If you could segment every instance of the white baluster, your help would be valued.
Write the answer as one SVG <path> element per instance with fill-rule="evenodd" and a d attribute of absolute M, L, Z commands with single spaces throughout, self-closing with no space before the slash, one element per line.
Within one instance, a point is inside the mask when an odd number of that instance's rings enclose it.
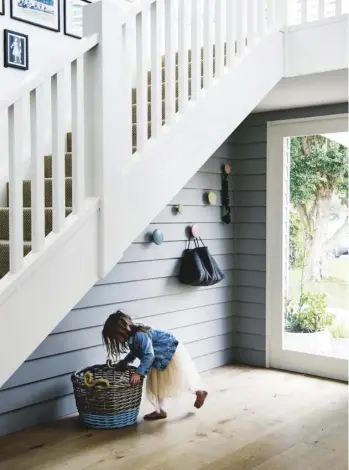
<path fill-rule="evenodd" d="M 240 57 L 242 56 L 245 50 L 246 44 L 246 5 L 245 0 L 237 0 L 236 20 L 237 36 L 237 56 Z"/>
<path fill-rule="evenodd" d="M 307 22 L 307 0 L 301 0 L 301 23 L 303 24 Z"/>
<path fill-rule="evenodd" d="M 16 274 L 22 268 L 23 264 L 23 193 L 22 170 L 22 103 L 18 102 L 8 108 L 8 128 L 9 168 L 9 191 L 8 195 L 9 201 L 9 239 L 10 261 L 10 274 Z"/>
<path fill-rule="evenodd" d="M 200 5 L 198 0 L 192 0 L 191 5 L 192 9 L 191 14 L 192 12 L 191 18 L 192 22 L 191 29 L 191 50 L 192 84 L 192 91 L 191 96 L 192 100 L 196 100 L 199 98 L 201 90 L 201 72 L 202 68 L 201 55 L 201 28 Z"/>
<path fill-rule="evenodd" d="M 73 213 L 76 214 L 81 210 L 85 197 L 85 161 L 84 108 L 84 76 L 83 57 L 80 57 L 72 63 L 71 67 L 72 89 L 72 195 Z"/>
<path fill-rule="evenodd" d="M 274 0 L 267 0 L 267 27 L 268 31 L 272 31 L 274 27 L 275 21 L 275 4 Z"/>
<path fill-rule="evenodd" d="M 212 83 L 213 77 L 213 15 L 212 0 L 205 0 L 204 5 L 204 54 L 204 87 L 205 89 L 209 88 Z"/>
<path fill-rule="evenodd" d="M 255 0 L 247 0 L 247 45 L 250 49 L 251 48 L 255 42 L 255 21 L 256 5 Z"/>
<path fill-rule="evenodd" d="M 44 248 L 45 232 L 45 184 L 44 161 L 44 154 L 42 134 L 42 126 L 40 123 L 44 117 L 44 90 L 42 85 L 30 93 L 30 116 L 31 138 L 31 226 L 31 232 L 32 250 L 35 254 L 39 252 Z M 51 161 L 51 168 L 52 170 L 53 161 Z"/>
<path fill-rule="evenodd" d="M 175 114 L 176 86 L 176 65 L 175 42 L 175 23 L 174 19 L 175 17 L 174 0 L 165 0 L 165 114 L 166 124 L 170 125 L 174 122 Z"/>
<path fill-rule="evenodd" d="M 63 229 L 65 221 L 65 146 L 66 142 L 65 123 L 65 100 L 64 98 L 65 92 L 64 74 L 62 70 L 52 77 L 51 82 L 52 110 L 52 203 L 53 231 L 58 233 Z M 75 138 L 74 134 L 72 138 L 74 143 Z"/>
<path fill-rule="evenodd" d="M 225 4 L 225 0 L 216 0 L 215 5 L 215 58 L 216 62 L 215 66 L 216 74 L 216 78 L 220 78 L 224 72 L 225 49 L 224 32 L 224 22 Z"/>
<path fill-rule="evenodd" d="M 188 68 L 189 66 L 188 61 L 189 39 L 189 8 L 188 0 L 179 0 L 179 7 L 178 24 L 179 28 L 178 33 L 178 73 L 179 95 L 179 112 L 184 113 L 188 106 Z"/>
<path fill-rule="evenodd" d="M 336 16 L 340 16 L 342 13 L 342 0 L 336 0 L 335 7 L 335 14 Z"/>
<path fill-rule="evenodd" d="M 265 33 L 266 25 L 266 4 L 265 0 L 257 0 L 257 34 L 259 38 L 263 37 Z"/>
<path fill-rule="evenodd" d="M 236 0 L 227 0 L 226 5 L 226 39 L 227 67 L 231 67 L 234 63 L 236 58 Z"/>
<path fill-rule="evenodd" d="M 137 101 L 137 150 L 142 151 L 148 139 L 148 33 L 149 29 L 148 25 L 149 17 L 149 11 L 146 7 L 143 11 L 136 16 L 136 34 L 137 74 L 137 91 L 136 95 Z"/>
<path fill-rule="evenodd" d="M 318 11 L 318 19 L 320 20 L 324 18 L 325 16 L 325 0 L 319 0 Z"/>
<path fill-rule="evenodd" d="M 160 34 L 162 22 L 161 11 L 160 7 L 163 3 L 162 0 L 157 0 L 151 4 L 151 126 L 152 138 L 157 138 L 161 130 L 162 122 L 162 71 Z"/>

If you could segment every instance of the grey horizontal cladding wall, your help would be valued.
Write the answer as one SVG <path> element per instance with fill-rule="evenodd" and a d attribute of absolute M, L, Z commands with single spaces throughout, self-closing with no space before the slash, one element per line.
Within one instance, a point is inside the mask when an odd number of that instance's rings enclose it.
<path fill-rule="evenodd" d="M 265 220 L 265 201 L 263 195 L 250 193 L 241 199 L 235 199 L 233 177 L 230 178 L 230 193 L 234 225 L 225 226 L 221 222 L 221 208 L 207 205 L 207 192 L 214 190 L 220 198 L 221 178 L 220 174 L 222 165 L 228 161 L 235 168 L 230 154 L 232 147 L 228 145 L 219 149 L 216 153 L 173 199 L 147 228 L 140 234 L 108 276 L 97 284 L 64 319 L 0 390 L 0 434 L 8 433 L 74 412 L 75 408 L 70 376 L 77 369 L 91 364 L 104 362 L 106 358 L 101 336 L 102 326 L 108 315 L 118 309 L 123 309 L 130 313 L 135 320 L 171 331 L 186 345 L 200 372 L 232 362 L 236 321 L 234 314 L 244 308 L 244 300 L 252 295 L 258 300 L 265 286 L 264 276 L 265 254 L 263 226 L 259 227 L 259 220 Z M 188 243 L 188 227 L 194 223 L 199 223 L 202 237 L 209 247 L 226 276 L 223 282 L 215 286 L 204 288 L 193 288 L 180 284 L 177 279 L 181 256 Z M 165 241 L 160 247 L 150 242 L 150 235 L 156 229 L 163 230 Z M 252 256 L 249 270 L 245 271 L 243 262 L 246 256 Z M 184 215 L 177 214 L 174 208 L 176 204 L 184 204 Z M 255 224 L 245 223 L 251 216 L 256 220 Z M 256 286 L 251 291 L 250 282 L 251 278 Z M 255 316 L 259 315 L 257 302 Z M 234 231 L 237 239 L 233 241 Z"/>
<path fill-rule="evenodd" d="M 266 224 L 265 216 L 266 190 L 267 123 L 271 121 L 293 119 L 347 113 L 348 109 L 348 103 L 264 113 L 251 114 L 228 139 L 218 153 L 223 152 L 228 146 L 233 169 L 232 174 L 233 185 L 235 190 L 233 197 L 239 208 L 246 208 L 241 216 L 241 211 L 237 210 L 237 219 L 240 223 L 234 224 L 234 235 L 237 243 L 233 255 L 234 260 L 233 264 L 236 271 L 234 294 L 236 322 L 234 324 L 234 340 L 233 361 L 260 366 L 265 366 L 266 360 L 266 337 L 265 286 L 266 269 L 265 248 Z M 258 276 L 254 275 L 256 271 L 260 272 Z M 259 246 L 253 246 L 256 241 Z M 251 246 L 251 252 L 247 251 Z"/>

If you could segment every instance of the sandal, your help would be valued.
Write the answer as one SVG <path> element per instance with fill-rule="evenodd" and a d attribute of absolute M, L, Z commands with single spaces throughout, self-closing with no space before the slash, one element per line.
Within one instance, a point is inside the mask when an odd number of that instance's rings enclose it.
<path fill-rule="evenodd" d="M 197 391 L 196 394 L 196 400 L 194 404 L 194 406 L 198 409 L 199 409 L 203 406 L 208 394 L 208 392 L 204 391 Z"/>
<path fill-rule="evenodd" d="M 167 418 L 167 414 L 165 411 L 161 410 L 160 413 L 159 413 L 155 411 L 144 416 L 144 420 L 148 421 L 152 421 L 165 419 Z"/>

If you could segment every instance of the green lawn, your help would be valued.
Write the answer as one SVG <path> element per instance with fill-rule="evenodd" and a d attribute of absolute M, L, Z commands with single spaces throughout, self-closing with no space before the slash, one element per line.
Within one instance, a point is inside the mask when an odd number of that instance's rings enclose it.
<path fill-rule="evenodd" d="M 306 282 L 304 286 L 304 291 L 328 294 L 328 308 L 338 308 L 347 310 L 349 315 L 349 278 L 349 258 L 339 258 L 337 259 L 330 259 L 326 260 L 325 269 L 326 279 L 318 283 L 312 282 Z M 291 270 L 289 280 L 289 291 L 287 297 L 291 299 L 297 298 L 300 293 L 301 268 Z"/>

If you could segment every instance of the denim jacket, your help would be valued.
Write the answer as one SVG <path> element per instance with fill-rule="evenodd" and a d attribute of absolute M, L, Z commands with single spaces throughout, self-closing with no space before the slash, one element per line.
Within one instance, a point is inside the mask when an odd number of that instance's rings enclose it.
<path fill-rule="evenodd" d="M 159 330 L 150 329 L 149 334 L 142 332 L 137 332 L 129 341 L 129 345 L 130 351 L 125 358 L 124 361 L 128 363 L 133 362 L 137 357 L 140 361 L 140 366 L 135 370 L 139 374 L 145 376 L 149 373 L 151 367 L 161 371 L 165 370 L 172 358 L 177 348 L 178 342 L 174 336 L 170 333 Z"/>

